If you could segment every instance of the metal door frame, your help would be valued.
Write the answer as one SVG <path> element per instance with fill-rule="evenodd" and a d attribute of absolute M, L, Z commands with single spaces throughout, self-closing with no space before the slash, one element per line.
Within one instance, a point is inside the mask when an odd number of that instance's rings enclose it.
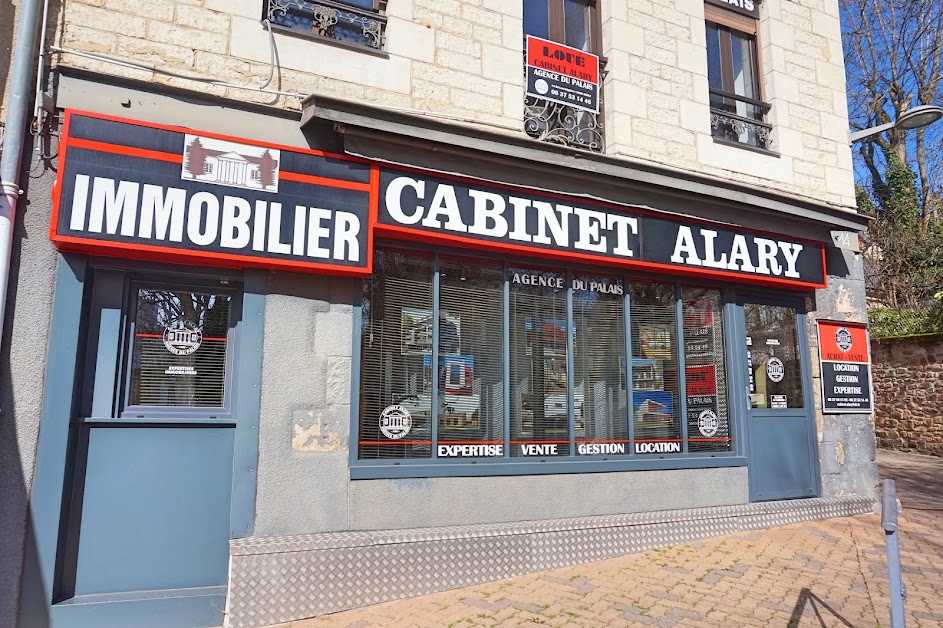
<path fill-rule="evenodd" d="M 738 290 L 734 302 L 738 313 L 734 320 L 736 344 L 732 346 L 737 364 L 739 389 L 746 400 L 743 427 L 744 444 L 748 470 L 749 496 L 751 502 L 764 500 L 766 496 L 758 495 L 753 470 L 759 463 L 754 452 L 754 410 L 748 398 L 748 387 L 746 353 L 747 352 L 744 302 L 791 308 L 795 309 L 798 341 L 801 358 L 801 373 L 804 407 L 800 409 L 785 410 L 759 409 L 759 416 L 773 412 L 805 417 L 810 444 L 808 461 L 812 474 L 812 492 L 815 497 L 821 496 L 821 479 L 818 450 L 818 438 L 816 420 L 817 413 L 814 402 L 809 335 L 809 316 L 803 296 L 776 295 L 760 291 Z"/>

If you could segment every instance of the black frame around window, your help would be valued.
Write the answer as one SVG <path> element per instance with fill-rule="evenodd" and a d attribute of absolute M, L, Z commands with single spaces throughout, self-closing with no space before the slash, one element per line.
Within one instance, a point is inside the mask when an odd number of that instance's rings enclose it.
<path fill-rule="evenodd" d="M 127 332 L 122 359 L 123 371 L 119 397 L 119 416 L 125 419 L 164 417 L 187 418 L 197 416 L 205 416 L 214 419 L 227 420 L 231 418 L 232 396 L 232 383 L 234 379 L 236 335 L 236 324 L 241 318 L 240 290 L 232 286 L 197 283 L 185 283 L 135 280 L 130 282 L 125 315 Z M 133 404 L 133 394 L 136 364 L 139 368 L 141 335 L 150 335 L 139 333 L 140 298 L 143 292 L 154 293 L 211 295 L 228 299 L 225 321 L 217 321 L 214 326 L 221 334 L 207 334 L 200 340 L 207 349 L 213 343 L 223 345 L 222 366 L 225 372 L 212 376 L 219 379 L 220 393 L 220 404 L 172 405 L 160 405 L 155 403 Z M 192 363 L 191 357 L 199 361 L 200 348 L 188 355 L 178 356 L 181 363 Z M 153 338 L 152 342 L 163 344 L 163 339 Z M 195 376 L 199 378 L 199 368 L 195 368 Z M 186 373 L 176 376 L 187 377 Z"/>
<path fill-rule="evenodd" d="M 771 147 L 771 125 L 765 121 L 771 106 L 762 100 L 761 68 L 755 19 L 710 5 L 705 5 L 710 110 L 712 134 L 715 140 L 765 150 Z"/>
<path fill-rule="evenodd" d="M 384 55 L 387 22 L 386 11 L 387 0 L 264 0 L 262 21 L 268 21 L 273 29 L 304 36 L 353 49 Z"/>
<path fill-rule="evenodd" d="M 640 280 L 598 268 L 591 270 L 573 266 L 542 269 L 532 262 L 499 260 L 456 253 L 394 247 L 377 246 L 373 275 L 364 280 L 355 349 L 353 426 L 351 444 L 352 478 L 359 467 L 370 478 L 370 469 L 400 467 L 393 476 L 546 473 L 563 463 L 573 471 L 594 471 L 600 462 L 640 463 L 635 468 L 677 468 L 734 464 L 740 447 L 729 402 L 729 297 L 720 288 L 664 280 Z M 468 365 L 468 391 L 452 390 L 452 400 L 442 398 L 446 382 L 443 364 L 452 361 L 452 370 Z M 477 268 L 488 269 L 491 285 L 478 284 L 464 304 L 454 288 Z M 405 437 L 382 430 L 382 421 L 398 417 L 404 406 L 412 421 Z M 702 377 L 707 370 L 714 374 L 713 386 L 695 388 L 687 379 L 687 371 Z M 655 286 L 665 308 L 648 298 Z M 457 437 L 459 427 L 472 428 Z"/>

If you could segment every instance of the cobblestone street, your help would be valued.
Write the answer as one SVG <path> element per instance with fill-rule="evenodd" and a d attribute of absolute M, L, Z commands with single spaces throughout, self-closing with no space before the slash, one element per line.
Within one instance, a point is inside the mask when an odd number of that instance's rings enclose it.
<path fill-rule="evenodd" d="M 878 514 L 868 516 L 828 520 L 744 533 L 647 552 L 343 612 L 287 625 L 293 628 L 392 626 L 504 626 L 525 625 L 576 626 L 888 626 L 889 604 L 884 535 Z M 943 624 L 943 468 L 943 459 L 880 451 L 881 476 L 895 478 L 903 508 L 900 518 L 903 569 L 908 595 L 905 604 L 908 626 L 938 626 Z"/>

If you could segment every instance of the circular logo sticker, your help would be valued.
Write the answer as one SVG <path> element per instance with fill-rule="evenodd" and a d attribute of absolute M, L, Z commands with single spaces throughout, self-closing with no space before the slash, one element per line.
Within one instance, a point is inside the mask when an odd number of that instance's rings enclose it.
<path fill-rule="evenodd" d="M 768 377 L 770 380 L 777 383 L 782 381 L 784 377 L 784 371 L 785 371 L 783 362 L 777 357 L 773 356 L 768 359 L 766 363 L 766 369 Z"/>
<path fill-rule="evenodd" d="M 172 325 L 165 328 L 162 338 L 165 348 L 174 355 L 183 356 L 192 354 L 200 348 L 203 338 L 201 329 L 187 323 L 178 321 Z"/>
<path fill-rule="evenodd" d="M 379 426 L 381 431 L 387 438 L 395 440 L 405 437 L 409 432 L 412 426 L 412 422 L 411 415 L 407 409 L 400 405 L 391 405 L 383 410 L 380 415 Z"/>
<path fill-rule="evenodd" d="M 844 327 L 840 327 L 836 332 L 835 336 L 836 344 L 844 353 L 851 349 L 853 343 L 850 331 Z"/>
<path fill-rule="evenodd" d="M 549 86 L 546 80 L 541 78 L 536 80 L 534 84 L 535 89 L 538 93 L 542 95 L 546 94 L 549 90 Z"/>
<path fill-rule="evenodd" d="M 705 409 L 698 416 L 698 428 L 701 434 L 705 437 L 712 437 L 717 433 L 719 425 L 718 417 L 711 409 Z"/>

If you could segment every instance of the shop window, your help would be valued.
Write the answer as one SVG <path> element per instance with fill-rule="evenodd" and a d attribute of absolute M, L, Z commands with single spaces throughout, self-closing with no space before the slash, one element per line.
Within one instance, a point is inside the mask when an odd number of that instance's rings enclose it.
<path fill-rule="evenodd" d="M 682 287 L 686 402 L 688 446 L 690 452 L 707 452 L 730 451 L 732 443 L 729 410 L 727 402 L 727 382 L 721 295 L 719 290 Z"/>
<path fill-rule="evenodd" d="M 283 29 L 294 34 L 300 34 L 355 48 L 380 51 L 384 48 L 387 19 L 385 15 L 387 0 L 266 0 L 263 17 L 269 21 L 273 28 Z"/>
<path fill-rule="evenodd" d="M 747 359 L 751 406 L 755 408 L 770 409 L 804 408 L 804 397 L 801 368 L 801 356 L 795 310 L 789 307 L 750 303 L 744 303 L 744 310 L 747 338 Z"/>
<path fill-rule="evenodd" d="M 528 268 L 512 267 L 508 270 L 510 284 L 511 400 L 511 456 L 565 456 L 569 454 L 570 436 L 570 407 L 568 397 L 566 282 L 565 273 Z"/>
<path fill-rule="evenodd" d="M 503 450 L 505 438 L 504 423 L 504 376 L 503 267 L 501 263 L 484 260 L 465 259 L 441 255 L 438 264 L 439 287 L 438 368 L 437 407 L 438 413 L 437 456 L 442 458 L 457 457 L 478 453 L 493 454 Z M 467 446 L 486 446 L 477 449 Z"/>
<path fill-rule="evenodd" d="M 680 287 L 673 283 L 630 283 L 620 275 L 520 265 L 495 260 L 377 246 L 373 274 L 363 281 L 361 316 L 358 457 L 361 462 L 408 461 L 516 463 L 653 457 L 733 451 L 727 392 L 722 299 L 717 289 Z"/>
<path fill-rule="evenodd" d="M 632 395 L 634 430 L 637 452 L 644 454 L 681 453 L 683 448 L 681 412 L 678 383 L 677 303 L 674 284 L 658 284 L 633 285 L 631 293 L 632 353 Z"/>
<path fill-rule="evenodd" d="M 719 140 L 767 150 L 771 145 L 771 126 L 766 121 L 766 116 L 770 109 L 770 105 L 762 101 L 755 19 L 708 4 L 705 8 L 709 91 L 710 95 L 710 116 L 712 135 Z"/>
<path fill-rule="evenodd" d="M 576 445 L 578 455 L 594 455 L 604 448 L 607 453 L 624 453 L 628 451 L 626 364 L 624 313 L 624 283 L 622 278 L 602 275 L 576 274 L 572 282 L 573 305 L 574 385 L 574 405 Z"/>
<path fill-rule="evenodd" d="M 525 0 L 523 8 L 523 25 L 525 34 L 557 42 L 594 54 L 599 55 L 600 33 L 597 0 Z M 528 135 L 539 140 L 563 144 L 600 152 L 604 149 L 603 123 L 601 113 L 594 113 L 541 98 L 525 96 L 525 130 Z M 604 70 L 605 60 L 600 58 L 600 75 Z"/>
<path fill-rule="evenodd" d="M 364 280 L 362 303 L 362 334 L 361 365 L 362 381 L 360 403 L 362 415 L 373 419 L 361 421 L 359 450 L 361 459 L 430 458 L 432 441 L 432 363 L 434 323 L 433 316 L 433 256 L 391 249 L 376 251 L 374 262 L 374 273 Z"/>
<path fill-rule="evenodd" d="M 227 383 L 231 375 L 231 323 L 232 294 L 220 291 L 211 291 L 139 287 L 135 292 L 134 316 L 132 322 L 130 368 L 125 414 L 138 414 L 152 408 L 224 408 L 227 404 Z"/>

